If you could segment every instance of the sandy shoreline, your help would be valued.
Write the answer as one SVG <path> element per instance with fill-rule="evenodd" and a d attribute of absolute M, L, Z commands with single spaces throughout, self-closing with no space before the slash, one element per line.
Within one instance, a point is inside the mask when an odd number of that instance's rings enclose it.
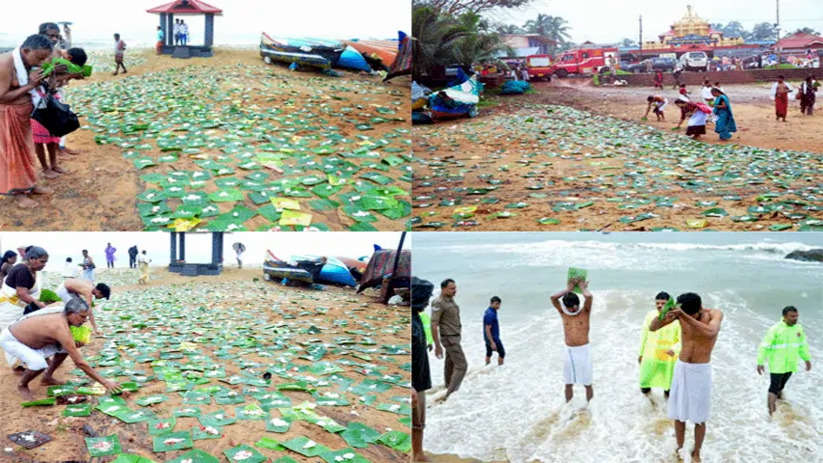
<path fill-rule="evenodd" d="M 345 427 L 357 421 L 383 434 L 391 430 L 409 434 L 403 412 L 389 411 L 382 406 L 408 407 L 408 341 L 404 327 L 408 322 L 408 307 L 378 305 L 373 290 L 355 296 L 354 290 L 327 286 L 322 291 L 290 288 L 263 281 L 261 269 L 226 269 L 221 276 L 188 278 L 155 267 L 149 286 L 137 286 L 130 282 L 136 272 L 125 269 L 99 273 L 98 279 L 113 286 L 111 302 L 94 309 L 105 338 L 95 338 L 81 351 L 97 370 L 107 372 L 121 383 L 135 377 L 116 370 L 141 371 L 150 378 L 137 391 L 123 396 L 131 410 L 152 412 L 156 417 L 167 418 L 184 403 L 181 393 L 168 391 L 169 382 L 151 378 L 161 373 L 161 364 L 134 362 L 140 355 L 166 359 L 172 366 L 188 356 L 188 361 L 181 366 L 201 364 L 223 369 L 228 378 L 257 376 L 289 364 L 294 369 L 283 372 L 295 377 L 291 381 L 275 373 L 266 392 L 301 377 L 318 379 L 317 394 L 340 394 L 350 405 L 316 406 L 315 412 Z M 81 429 L 87 423 L 101 435 L 118 435 L 123 451 L 164 462 L 185 452 L 152 452 L 152 437 L 146 433 L 146 423 L 127 424 L 96 410 L 87 418 L 62 417 L 64 406 L 22 408 L 15 386 L 17 378 L 4 364 L 0 368 L 0 408 L 7 410 L 0 428 L 2 460 L 12 463 L 56 462 L 66 460 L 86 460 L 88 456 Z M 194 447 L 221 458 L 224 451 L 242 444 L 252 446 L 264 436 L 282 443 L 302 435 L 334 451 L 350 448 L 339 432 L 331 432 L 307 421 L 295 420 L 285 433 L 266 432 L 265 421 L 241 421 L 223 427 L 221 439 L 194 440 Z M 372 461 L 406 462 L 409 455 L 376 442 L 351 450 Z M 47 433 L 55 440 L 35 449 L 26 451 L 8 442 L 5 435 L 32 429 Z M 203 386 L 219 386 L 238 392 L 248 405 L 258 403 L 251 395 L 254 387 L 211 379 Z M 291 401 L 291 407 L 320 400 L 306 391 L 286 389 L 279 391 Z M 224 410 L 235 416 L 243 403 L 219 405 L 211 401 L 196 406 L 204 414 Z M 255 449 L 273 460 L 285 455 L 301 462 L 318 461 L 287 450 Z M 381 386 L 366 403 L 361 400 L 370 394 L 347 389 L 376 379 Z M 68 359 L 54 376 L 60 379 L 84 379 L 85 375 L 74 376 L 73 363 Z M 176 417 L 176 432 L 198 428 L 198 420 L 193 417 Z M 147 407 L 139 406 L 135 400 L 156 395 L 166 396 L 165 402 Z M 331 376 L 306 370 L 314 365 L 326 365 L 339 371 Z M 36 399 L 45 398 L 46 390 L 36 379 L 31 385 Z M 290 409 L 271 408 L 270 417 L 276 418 Z M 323 356 L 320 362 L 301 358 L 306 354 Z"/>
<path fill-rule="evenodd" d="M 316 179 L 306 180 L 310 173 L 326 172 L 311 166 L 332 160 L 358 165 L 357 177 L 366 175 L 409 192 L 410 186 L 401 156 L 408 156 L 409 81 L 404 76 L 384 84 L 379 77 L 343 71 L 343 77 L 328 77 L 316 72 L 290 72 L 285 66 L 264 64 L 257 49 L 245 47 L 216 47 L 212 58 L 174 59 L 167 55 L 157 56 L 153 50 L 128 51 L 124 59 L 129 73 L 112 76 L 114 67 L 110 52 L 90 51 L 90 62 L 96 70 L 89 79 L 70 82 L 66 98 L 80 117 L 81 129 L 67 136 L 67 146 L 82 153 L 58 158 L 60 166 L 70 172 L 52 180 L 43 179 L 39 162 L 35 160 L 39 183 L 55 191 L 51 195 L 34 197 L 39 204 L 35 212 L 20 210 L 11 198 L 0 197 L 0 230 L 144 230 L 154 225 L 141 207 L 151 206 L 137 196 L 147 191 L 166 191 L 165 177 L 170 171 L 205 174 L 205 183 L 184 182 L 187 192 L 207 195 L 228 189 L 240 190 L 241 200 L 213 202 L 218 209 L 202 216 L 201 228 L 221 214 L 238 211 L 254 215 L 243 223 L 248 230 L 267 230 L 278 224 L 279 217 L 264 209 L 270 203 L 251 194 L 276 187 L 281 180 L 300 184 L 294 196 L 317 223 L 336 231 L 363 225 L 342 208 L 346 203 L 334 193 L 329 196 L 334 205 L 314 192 Z M 269 154 L 284 157 L 280 170 L 247 163 L 263 152 L 260 144 L 296 146 L 308 151 L 316 163 L 292 155 L 294 150 Z M 154 144 L 162 138 L 169 140 L 173 134 L 201 147 L 196 153 L 166 152 Z M 391 218 L 374 210 L 374 221 L 364 223 L 380 230 L 403 230 L 405 218 Z M 331 155 L 321 145 L 333 130 L 341 141 Z M 163 128 L 133 132 L 125 127 L 136 122 L 159 124 Z M 182 196 L 171 195 L 160 203 L 175 212 L 180 205 Z M 370 152 L 351 155 L 348 151 L 380 144 L 376 159 Z M 355 186 L 351 184 L 328 189 L 343 195 Z M 153 159 L 156 164 L 138 169 L 137 159 Z M 218 173 L 213 166 L 223 163 L 232 173 Z M 390 167 L 380 157 L 401 163 Z M 368 186 L 381 184 L 359 179 Z M 115 142 L 99 139 L 112 136 Z"/>

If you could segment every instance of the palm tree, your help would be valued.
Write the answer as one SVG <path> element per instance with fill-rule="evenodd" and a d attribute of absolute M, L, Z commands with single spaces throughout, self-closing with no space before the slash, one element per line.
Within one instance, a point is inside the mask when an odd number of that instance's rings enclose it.
<path fill-rule="evenodd" d="M 518 34 L 524 32 L 522 28 L 516 25 L 508 24 L 502 24 L 498 25 L 496 29 L 498 33 L 503 34 Z"/>
<path fill-rule="evenodd" d="M 536 33 L 555 42 L 550 48 L 552 54 L 554 54 L 558 48 L 558 46 L 562 48 L 570 40 L 569 27 L 566 20 L 561 17 L 539 14 L 536 19 L 527 21 L 524 25 L 524 29 L 531 33 Z"/>
<path fill-rule="evenodd" d="M 444 13 L 425 5 L 413 7 L 412 27 L 414 50 L 413 72 L 415 80 L 419 80 L 422 76 L 435 74 L 437 69 L 449 65 L 458 64 L 468 69 L 475 63 L 491 59 L 498 52 L 508 50 L 496 32 L 485 32 L 491 28 L 477 13 L 464 13 L 457 17 Z"/>
<path fill-rule="evenodd" d="M 507 54 L 511 51 L 509 47 L 503 43 L 498 33 L 473 33 L 462 36 L 455 41 L 451 50 L 453 55 L 454 63 L 461 65 L 464 69 L 469 69 L 474 63 L 490 61 L 495 57 L 502 53 Z M 483 20 L 478 13 L 464 13 L 457 19 L 462 27 L 468 30 L 477 31 L 483 29 Z"/>

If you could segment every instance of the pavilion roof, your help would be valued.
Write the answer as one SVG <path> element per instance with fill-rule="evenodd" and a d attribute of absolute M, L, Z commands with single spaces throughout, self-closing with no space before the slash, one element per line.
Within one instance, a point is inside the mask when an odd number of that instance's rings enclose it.
<path fill-rule="evenodd" d="M 182 14 L 222 14 L 222 10 L 206 3 L 200 0 L 176 0 L 147 10 L 148 13 L 153 13 L 157 14 L 161 13 Z"/>

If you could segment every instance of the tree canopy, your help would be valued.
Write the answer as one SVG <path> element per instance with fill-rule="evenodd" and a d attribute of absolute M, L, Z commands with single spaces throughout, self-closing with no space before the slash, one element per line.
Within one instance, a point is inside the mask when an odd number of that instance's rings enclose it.
<path fill-rule="evenodd" d="M 465 13 L 479 13 L 483 11 L 495 8 L 518 8 L 524 6 L 533 0 L 413 0 L 413 6 L 430 6 L 436 10 L 449 15 L 459 15 Z"/>

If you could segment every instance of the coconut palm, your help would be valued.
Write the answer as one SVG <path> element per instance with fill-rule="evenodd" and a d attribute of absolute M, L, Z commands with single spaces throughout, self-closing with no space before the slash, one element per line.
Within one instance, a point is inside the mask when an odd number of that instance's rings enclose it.
<path fill-rule="evenodd" d="M 413 67 L 414 77 L 418 80 L 421 75 L 430 75 L 435 68 L 450 64 L 452 54 L 451 49 L 455 41 L 472 32 L 464 27 L 451 16 L 439 13 L 435 8 L 425 6 L 415 6 L 412 19 L 413 51 L 414 60 Z"/>
<path fill-rule="evenodd" d="M 524 32 L 523 28 L 516 25 L 508 24 L 503 25 L 498 25 L 496 28 L 497 32 L 501 34 L 518 34 Z"/>
<path fill-rule="evenodd" d="M 569 27 L 566 20 L 561 17 L 539 14 L 536 19 L 527 21 L 524 25 L 524 29 L 531 33 L 535 33 L 547 38 L 555 42 L 550 48 L 554 54 L 558 47 L 562 47 L 569 42 L 570 38 L 569 31 Z"/>
<path fill-rule="evenodd" d="M 488 60 L 501 51 L 508 50 L 497 33 L 487 32 L 492 27 L 476 13 L 464 13 L 457 17 L 440 12 L 426 5 L 413 7 L 412 27 L 414 40 L 414 79 L 419 80 L 422 75 L 433 75 L 439 67 L 458 64 L 468 69 L 475 63 Z"/>

